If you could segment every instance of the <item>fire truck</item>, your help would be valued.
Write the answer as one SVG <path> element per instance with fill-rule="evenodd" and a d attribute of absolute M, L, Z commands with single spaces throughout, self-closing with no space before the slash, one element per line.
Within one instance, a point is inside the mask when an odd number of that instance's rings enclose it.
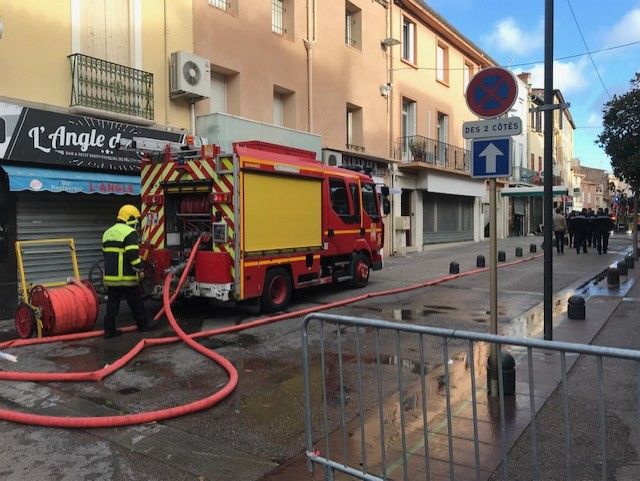
<path fill-rule="evenodd" d="M 205 145 L 198 149 L 167 145 L 162 151 L 136 146 L 142 156 L 142 253 L 153 267 L 154 293 L 161 294 L 163 274 L 171 269 L 180 270 L 198 239 L 202 237 L 192 271 L 179 295 L 214 299 L 221 302 L 259 301 L 262 311 L 271 312 L 286 308 L 294 289 L 346 281 L 353 287 L 363 287 L 368 283 L 370 271 L 381 269 L 384 240 L 383 216 L 388 214 L 388 187 L 377 188 L 369 174 L 325 165 L 316 160 L 314 152 L 256 141 L 234 143 L 232 153 L 222 153 L 216 145 Z"/>

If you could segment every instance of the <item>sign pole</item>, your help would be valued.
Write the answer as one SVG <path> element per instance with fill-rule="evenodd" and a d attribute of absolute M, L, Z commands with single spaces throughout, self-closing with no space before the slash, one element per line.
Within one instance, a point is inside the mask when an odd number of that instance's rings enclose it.
<path fill-rule="evenodd" d="M 553 340 L 553 313 L 552 309 L 553 301 L 553 247 L 552 242 L 553 216 L 553 114 L 552 105 L 554 101 L 553 78 L 553 39 L 554 17 L 554 0 L 545 0 L 545 56 L 544 79 L 544 187 L 543 209 L 544 229 L 544 280 L 543 284 L 544 296 L 544 340 Z"/>
<path fill-rule="evenodd" d="M 490 251 L 489 255 L 490 267 L 490 330 L 491 334 L 498 334 L 498 324 L 497 320 L 498 314 L 497 289 L 497 210 L 496 187 L 496 179 L 492 177 L 489 181 L 490 191 Z M 492 367 L 494 371 L 490 377 L 491 381 L 489 389 L 492 396 L 498 396 L 497 353 L 497 345 L 492 343 L 491 350 L 491 356 L 494 362 Z"/>

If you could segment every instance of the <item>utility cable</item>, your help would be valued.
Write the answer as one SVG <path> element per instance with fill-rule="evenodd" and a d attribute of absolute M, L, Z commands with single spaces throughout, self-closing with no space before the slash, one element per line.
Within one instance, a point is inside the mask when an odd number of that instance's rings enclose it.
<path fill-rule="evenodd" d="M 554 61 L 559 61 L 572 59 L 582 57 L 586 55 L 591 55 L 591 54 L 604 52 L 636 45 L 640 45 L 640 40 L 635 41 L 594 50 L 587 50 L 586 52 L 575 54 L 554 58 Z M 446 68 L 428 67 L 402 67 L 393 69 L 393 71 L 408 70 L 447 70 L 452 71 L 465 69 L 462 67 Z M 544 63 L 543 59 L 536 61 L 504 65 L 505 68 L 509 68 L 531 66 Z"/>
<path fill-rule="evenodd" d="M 581 38 L 584 46 L 587 50 L 588 55 L 596 73 L 603 88 L 609 97 L 612 97 L 608 89 L 604 83 L 600 73 L 593 58 L 592 53 L 590 52 L 581 28 L 578 22 L 575 14 L 570 0 L 566 0 L 577 28 Z"/>

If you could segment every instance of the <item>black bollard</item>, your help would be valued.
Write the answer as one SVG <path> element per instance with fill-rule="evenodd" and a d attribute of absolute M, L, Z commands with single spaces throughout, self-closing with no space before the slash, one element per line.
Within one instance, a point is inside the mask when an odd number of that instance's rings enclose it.
<path fill-rule="evenodd" d="M 618 270 L 616 267 L 610 267 L 607 272 L 607 283 L 609 287 L 618 287 L 620 283 L 620 278 Z"/>
<path fill-rule="evenodd" d="M 506 395 L 511 395 L 515 394 L 516 386 L 515 359 L 511 354 L 505 351 L 502 351 L 502 365 L 503 393 Z M 487 362 L 487 389 L 489 394 L 499 396 L 498 370 L 497 367 L 494 367 L 493 356 L 490 355 Z M 492 394 L 492 381 L 496 388 L 496 392 Z"/>
<path fill-rule="evenodd" d="M 628 268 L 629 269 L 633 269 L 635 265 L 635 260 L 633 256 L 631 255 L 625 257 L 625 261 Z"/>
<path fill-rule="evenodd" d="M 625 261 L 619 261 L 617 264 L 617 268 L 620 276 L 627 276 L 628 274 L 628 269 L 627 265 Z"/>
<path fill-rule="evenodd" d="M 515 256 L 518 257 L 523 257 L 523 249 L 521 247 L 517 247 L 515 251 Z"/>
<path fill-rule="evenodd" d="M 568 300 L 568 318 L 575 320 L 581 320 L 585 319 L 586 315 L 585 310 L 585 301 L 583 297 L 578 295 L 573 295 Z"/>
<path fill-rule="evenodd" d="M 452 262 L 450 263 L 449 272 L 451 274 L 459 274 L 459 264 L 456 262 Z"/>
<path fill-rule="evenodd" d="M 485 257 L 482 255 L 478 255 L 476 261 L 476 266 L 479 268 L 484 268 L 486 265 L 485 261 Z"/>
<path fill-rule="evenodd" d="M 503 251 L 498 251 L 498 261 L 501 262 L 505 262 L 506 260 L 506 253 Z"/>
<path fill-rule="evenodd" d="M 530 244 L 530 253 L 536 253 L 537 251 L 537 245 L 535 244 Z"/>

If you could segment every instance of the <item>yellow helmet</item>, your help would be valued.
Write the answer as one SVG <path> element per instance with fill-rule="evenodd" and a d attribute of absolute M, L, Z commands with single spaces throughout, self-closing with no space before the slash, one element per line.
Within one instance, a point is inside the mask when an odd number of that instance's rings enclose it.
<path fill-rule="evenodd" d="M 133 205 L 128 204 L 121 207 L 118 212 L 117 219 L 122 221 L 129 225 L 133 225 L 137 224 L 140 220 L 141 214 L 138 208 Z"/>

